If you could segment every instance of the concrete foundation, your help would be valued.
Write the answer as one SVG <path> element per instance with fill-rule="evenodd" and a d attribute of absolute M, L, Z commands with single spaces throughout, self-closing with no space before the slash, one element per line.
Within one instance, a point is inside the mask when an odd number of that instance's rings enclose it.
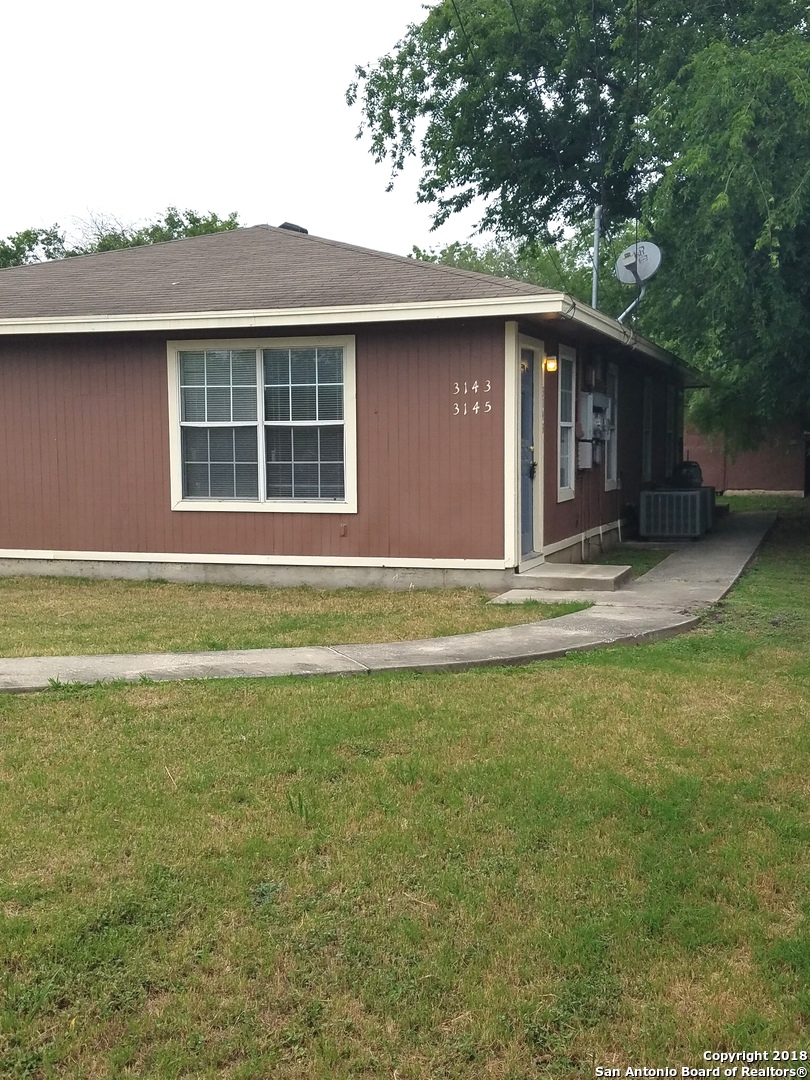
<path fill-rule="evenodd" d="M 513 569 L 451 569 L 427 567 L 374 567 L 148 562 L 137 561 L 18 559 L 0 559 L 0 576 L 45 576 L 99 579 L 158 580 L 185 583 L 264 586 L 277 587 L 309 586 L 319 588 L 387 588 L 391 589 L 473 587 L 495 592 L 512 587 L 517 576 Z"/>

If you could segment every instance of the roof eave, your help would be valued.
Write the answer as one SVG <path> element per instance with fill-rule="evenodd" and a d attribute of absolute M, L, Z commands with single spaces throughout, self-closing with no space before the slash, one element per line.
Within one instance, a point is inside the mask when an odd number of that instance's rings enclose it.
<path fill-rule="evenodd" d="M 637 351 L 678 371 L 681 378 L 689 379 L 698 375 L 676 356 L 635 333 L 632 329 L 563 293 L 547 293 L 499 297 L 370 305 L 352 305 L 219 311 L 33 317 L 0 319 L 0 336 L 19 335 L 164 331 L 172 333 L 194 331 L 325 325 L 341 325 L 470 317 L 543 318 L 574 322 L 601 336 Z"/>

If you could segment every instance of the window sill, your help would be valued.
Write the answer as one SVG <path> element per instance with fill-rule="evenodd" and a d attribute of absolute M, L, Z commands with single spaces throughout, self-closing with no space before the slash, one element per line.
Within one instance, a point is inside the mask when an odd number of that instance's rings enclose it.
<path fill-rule="evenodd" d="M 617 490 L 618 484 L 616 480 L 609 481 L 605 480 L 605 486 L 604 491 L 612 491 Z"/>
<path fill-rule="evenodd" d="M 319 500 L 259 501 L 201 499 L 199 500 L 182 500 L 172 504 L 172 511 L 244 513 L 302 513 L 317 514 L 321 513 L 344 514 L 354 514 L 358 513 L 356 502 L 347 500 L 330 502 Z"/>
<path fill-rule="evenodd" d="M 573 500 L 575 496 L 574 489 L 568 488 L 558 489 L 557 503 L 559 503 Z"/>

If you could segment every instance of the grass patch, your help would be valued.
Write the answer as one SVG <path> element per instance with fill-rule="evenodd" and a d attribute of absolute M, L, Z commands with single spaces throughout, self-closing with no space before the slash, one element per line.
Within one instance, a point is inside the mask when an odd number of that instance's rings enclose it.
<path fill-rule="evenodd" d="M 647 546 L 620 544 L 588 561 L 596 564 L 611 565 L 625 565 L 630 566 L 633 572 L 633 577 L 639 577 L 646 573 L 665 559 L 672 553 L 673 548 L 661 548 L 653 545 Z"/>
<path fill-rule="evenodd" d="M 552 604 L 539 601 L 521 605 L 489 605 L 492 594 L 474 589 L 392 591 L 388 590 L 236 587 L 174 584 L 165 582 L 18 577 L 0 579 L 0 656 L 17 656 L 200 651 L 398 641 L 459 634 L 542 620 L 581 609 L 583 604 Z"/>
<path fill-rule="evenodd" d="M 55 689 L 38 695 L 0 696 L 0 1075 L 11 1078 L 202 1077 L 242 1080 L 352 1077 L 461 1080 L 593 1077 L 595 1066 L 701 1066 L 704 1049 L 803 1048 L 810 1019 L 810 808 L 807 778 L 810 755 L 810 521 L 804 507 L 780 521 L 751 571 L 695 634 L 634 649 L 614 648 L 521 668 L 480 669 L 458 674 L 186 683 Z"/>

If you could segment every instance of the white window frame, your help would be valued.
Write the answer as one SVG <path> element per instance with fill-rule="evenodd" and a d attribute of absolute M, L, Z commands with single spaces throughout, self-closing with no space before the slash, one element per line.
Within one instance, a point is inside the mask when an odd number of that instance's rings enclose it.
<path fill-rule="evenodd" d="M 576 419 L 577 397 L 577 357 L 576 350 L 566 345 L 559 345 L 558 362 L 557 429 L 557 502 L 571 501 L 575 496 L 576 458 Z M 562 392 L 562 365 L 571 363 L 571 422 L 562 420 L 561 402 Z M 570 430 L 568 453 L 568 474 L 570 478 L 570 486 L 564 486 L 560 484 L 563 461 L 562 454 L 562 432 L 566 429 Z"/>
<path fill-rule="evenodd" d="M 305 513 L 327 513 L 350 514 L 357 513 L 357 457 L 355 337 L 351 335 L 337 336 L 282 338 L 187 340 L 167 342 L 171 510 L 198 512 Z M 184 351 L 247 349 L 256 349 L 258 370 L 262 369 L 261 349 L 314 347 L 342 347 L 344 363 L 344 500 L 304 499 L 270 499 L 266 498 L 265 459 L 263 433 L 265 428 L 263 377 L 257 387 L 258 415 L 256 422 L 258 438 L 259 499 L 183 498 L 180 375 L 180 353 Z"/>
<path fill-rule="evenodd" d="M 605 454 L 605 491 L 616 490 L 618 486 L 618 397 L 619 382 L 618 369 L 615 364 L 611 363 L 607 367 L 606 392 L 609 401 L 607 420 Z"/>
<path fill-rule="evenodd" d="M 653 415 L 653 379 L 648 376 L 644 380 L 643 387 L 642 426 L 641 478 L 643 483 L 649 483 L 652 479 Z"/>

